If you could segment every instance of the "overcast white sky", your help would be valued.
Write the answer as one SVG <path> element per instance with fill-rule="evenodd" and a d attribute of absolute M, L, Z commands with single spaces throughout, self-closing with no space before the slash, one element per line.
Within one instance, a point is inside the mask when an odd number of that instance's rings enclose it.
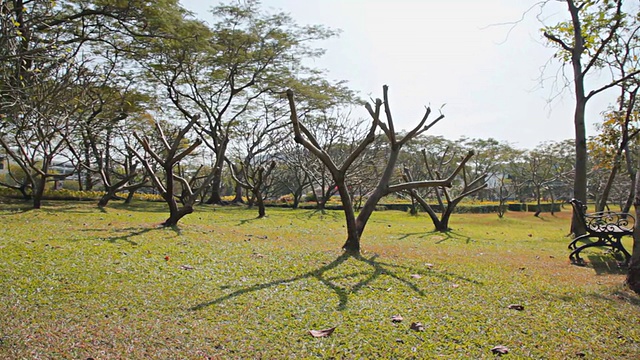
<path fill-rule="evenodd" d="M 527 0 L 262 0 L 262 6 L 268 10 L 289 12 L 301 24 L 322 24 L 342 31 L 340 37 L 317 44 L 327 50 L 327 54 L 315 63 L 317 67 L 327 69 L 329 78 L 348 81 L 350 86 L 364 97 L 382 97 L 382 85 L 389 84 L 391 105 L 397 129 L 407 129 L 417 124 L 424 112 L 424 105 L 430 105 L 434 110 L 447 103 L 442 112 L 447 116 L 428 133 L 454 139 L 464 136 L 472 138 L 493 138 L 506 141 L 519 148 L 531 148 L 544 141 L 573 138 L 573 94 L 568 91 L 549 105 L 548 101 L 555 93 L 550 80 L 540 85 L 541 68 L 552 56 L 553 50 L 545 47 L 539 29 L 541 25 L 536 18 L 538 10 L 531 11 L 509 34 L 510 26 L 490 26 L 496 24 L 516 21 L 537 1 Z M 587 123 L 598 122 L 601 113 L 615 98 L 615 90 L 592 99 L 587 109 Z M 184 7 L 196 13 L 197 17 L 211 22 L 209 11 L 219 1 L 211 0 L 180 0 Z M 565 16 L 566 10 L 560 3 L 550 2 L 543 15 L 551 25 Z M 554 77 L 558 68 L 555 64 L 544 73 L 544 77 Z M 588 136 L 595 133 L 594 126 L 588 125 Z"/>

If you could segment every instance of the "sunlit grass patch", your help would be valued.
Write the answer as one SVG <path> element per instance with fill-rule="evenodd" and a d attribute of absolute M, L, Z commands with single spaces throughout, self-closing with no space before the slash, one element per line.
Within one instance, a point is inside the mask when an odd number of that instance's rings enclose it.
<path fill-rule="evenodd" d="M 43 210 L 22 211 L 14 205 L 0 208 L 0 303 L 0 358 L 161 358 L 165 359 L 227 358 L 492 358 L 491 347 L 504 344 L 513 358 L 635 358 L 640 351 L 640 301 L 621 286 L 624 276 L 602 249 L 587 250 L 584 257 L 591 262 L 585 268 L 569 265 L 566 235 L 570 212 L 536 218 L 530 213 L 509 213 L 501 220 L 494 214 L 455 214 L 450 233 L 433 232 L 427 217 L 393 211 L 375 212 L 364 233 L 362 257 L 347 257 L 339 250 L 346 236 L 341 212 L 322 213 L 311 210 L 267 209 L 267 218 L 257 220 L 255 211 L 237 207 L 200 206 L 175 229 L 158 226 L 167 217 L 162 203 L 135 203 L 130 207 L 115 204 L 101 211 L 89 203 L 45 203 Z M 335 327 L 335 332 L 327 338 L 313 338 L 307 331 Z M 412 322 L 422 322 L 425 331 L 418 332 L 409 329 Z M 391 321 L 393 314 L 405 318 L 400 324 Z M 511 304 L 523 305 L 523 311 L 508 309 Z"/>

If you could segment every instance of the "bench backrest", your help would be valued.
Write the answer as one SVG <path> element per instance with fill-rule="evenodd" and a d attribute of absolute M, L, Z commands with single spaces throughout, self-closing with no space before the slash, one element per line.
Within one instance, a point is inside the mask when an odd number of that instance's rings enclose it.
<path fill-rule="evenodd" d="M 588 232 L 594 235 L 606 234 L 619 235 L 632 235 L 635 219 L 631 214 L 619 212 L 607 212 L 587 213 L 586 211 L 587 207 L 580 201 L 576 199 L 572 199 L 570 202 L 579 219 L 585 227 Z"/>

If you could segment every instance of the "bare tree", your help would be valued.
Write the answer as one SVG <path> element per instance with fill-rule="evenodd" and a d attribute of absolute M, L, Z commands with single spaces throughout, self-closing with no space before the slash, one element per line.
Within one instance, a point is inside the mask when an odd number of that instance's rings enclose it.
<path fill-rule="evenodd" d="M 414 188 L 408 190 L 410 194 L 421 206 L 426 211 L 433 223 L 436 230 L 441 232 L 445 232 L 450 230 L 449 224 L 450 218 L 454 210 L 461 200 L 486 188 L 487 186 L 486 179 L 488 174 L 484 173 L 475 176 L 471 174 L 469 169 L 466 166 L 462 168 L 462 182 L 461 186 L 453 186 L 452 189 L 458 187 L 455 193 L 451 191 L 445 186 L 434 187 L 435 196 L 437 200 L 440 211 L 440 217 L 437 212 Z M 422 154 L 429 178 L 428 179 L 434 181 L 442 180 L 442 171 L 448 169 L 455 158 L 455 153 L 450 158 L 446 152 L 439 156 L 436 166 L 430 165 L 426 150 L 422 149 Z M 406 182 L 414 182 L 410 169 L 404 168 L 404 178 Z M 465 162 L 474 154 L 470 151 L 462 161 Z"/>
<path fill-rule="evenodd" d="M 275 181 L 274 186 L 280 189 L 280 194 L 291 194 L 293 198 L 292 208 L 297 209 L 305 190 L 311 186 L 312 182 L 310 174 L 306 167 L 310 162 L 314 160 L 304 148 L 292 141 L 285 140 L 280 146 L 278 154 L 276 155 L 279 165 L 274 171 L 273 177 Z"/>
<path fill-rule="evenodd" d="M 152 148 L 149 137 L 134 134 L 137 139 L 151 159 L 159 165 L 163 172 L 164 180 L 157 176 L 149 161 L 148 157 L 142 155 L 129 145 L 128 148 L 142 163 L 155 187 L 169 207 L 169 218 L 163 222 L 162 226 L 175 226 L 185 216 L 193 212 L 193 207 L 202 192 L 206 190 L 214 175 L 212 171 L 198 188 L 191 188 L 195 181 L 190 181 L 176 174 L 174 168 L 201 144 L 203 140 L 197 139 L 184 149 L 186 136 L 201 116 L 196 115 L 188 119 L 188 123 L 171 139 L 166 136 L 161 126 L 156 122 L 156 127 L 160 141 L 163 145 L 163 152 L 157 152 Z M 178 186 L 182 188 L 177 195 L 176 190 Z M 180 206 L 178 199 L 181 199 L 182 206 Z"/>
<path fill-rule="evenodd" d="M 267 180 L 276 165 L 276 161 L 271 161 L 268 166 L 263 165 L 256 167 L 245 168 L 245 178 L 242 180 L 238 178 L 232 169 L 232 175 L 235 181 L 236 181 L 243 187 L 250 191 L 258 206 L 258 218 L 262 218 L 266 216 L 266 210 L 264 200 L 264 191 L 270 184 Z"/>
<path fill-rule="evenodd" d="M 288 89 L 287 96 L 289 101 L 295 141 L 302 145 L 321 160 L 331 173 L 341 199 L 347 225 L 347 239 L 343 247 L 345 251 L 356 254 L 360 252 L 360 239 L 365 227 L 379 200 L 384 196 L 392 193 L 420 187 L 451 186 L 453 180 L 472 154 L 468 155 L 448 178 L 442 180 L 407 182 L 395 184 L 390 184 L 397 160 L 403 145 L 415 137 L 425 132 L 442 119 L 442 114 L 430 123 L 425 125 L 431 112 L 430 107 L 426 110 L 425 114 L 418 125 L 401 138 L 397 137 L 388 99 L 388 86 L 383 87 L 384 109 L 386 117 L 386 123 L 380 119 L 383 104 L 383 100 L 376 99 L 374 109 L 368 102 L 365 106 L 372 119 L 369 130 L 365 136 L 340 165 L 336 164 L 330 155 L 324 150 L 306 127 L 300 123 L 296 110 L 293 91 Z M 389 152 L 386 164 L 375 189 L 370 193 L 366 202 L 356 218 L 349 187 L 346 181 L 346 174 L 350 167 L 356 160 L 375 139 L 376 128 L 381 128 L 389 143 Z"/>

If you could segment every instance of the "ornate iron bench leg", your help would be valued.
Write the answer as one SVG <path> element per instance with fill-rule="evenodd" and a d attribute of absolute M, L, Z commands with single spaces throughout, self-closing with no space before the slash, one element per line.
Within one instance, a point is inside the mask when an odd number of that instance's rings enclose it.
<path fill-rule="evenodd" d="M 572 251 L 569 257 L 572 263 L 578 265 L 584 265 L 584 262 L 582 258 L 580 258 L 579 253 L 583 250 L 590 247 L 599 246 L 607 246 L 612 247 L 612 243 L 604 238 L 598 238 L 598 240 L 581 246 L 577 248 Z"/>
<path fill-rule="evenodd" d="M 572 240 L 568 247 L 571 250 L 573 250 L 577 248 L 577 242 L 585 239 L 590 237 L 592 235 L 588 234 L 584 234 L 584 235 L 579 236 Z"/>
<path fill-rule="evenodd" d="M 614 242 L 612 242 L 612 246 L 613 248 L 622 252 L 625 257 L 625 262 L 621 265 L 628 266 L 629 260 L 630 262 L 631 255 L 624 247 L 621 241 L 621 237 L 616 237 Z"/>

